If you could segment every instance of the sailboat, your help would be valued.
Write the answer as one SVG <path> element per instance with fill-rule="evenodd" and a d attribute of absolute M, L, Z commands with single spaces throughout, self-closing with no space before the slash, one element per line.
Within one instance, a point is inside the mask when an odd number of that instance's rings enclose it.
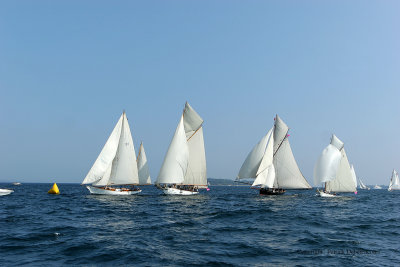
<path fill-rule="evenodd" d="M 143 143 L 140 144 L 139 153 L 137 157 L 137 165 L 139 180 L 139 184 L 142 185 L 149 185 L 151 184 L 151 180 L 149 172 L 149 168 L 148 166 L 146 154 L 143 145 Z"/>
<path fill-rule="evenodd" d="M 9 189 L 1 189 L 0 187 L 0 196 L 8 195 L 14 192 L 13 190 Z"/>
<path fill-rule="evenodd" d="M 359 188 L 365 190 L 370 190 L 370 188 L 366 186 L 360 178 L 356 176 L 355 169 L 354 171 L 354 167 L 351 163 L 351 171 L 352 177 L 357 188 L 357 180 L 358 182 Z"/>
<path fill-rule="evenodd" d="M 398 174 L 396 170 L 393 170 L 389 186 L 388 191 L 396 190 L 400 190 L 400 182 Z"/>
<path fill-rule="evenodd" d="M 83 181 L 82 184 L 86 185 L 91 194 L 114 195 L 128 195 L 137 194 L 142 191 L 134 185 L 139 185 L 139 177 L 133 140 L 127 118 L 125 112 L 123 112 L 102 150 L 89 172 Z"/>
<path fill-rule="evenodd" d="M 370 190 L 370 187 L 366 186 L 361 179 L 361 178 L 358 177 L 359 187 L 361 189 L 366 190 Z"/>
<path fill-rule="evenodd" d="M 334 135 L 332 135 L 331 142 L 323 151 L 314 168 L 314 182 L 316 185 L 321 183 L 325 184 L 324 190 L 317 190 L 320 197 L 335 197 L 334 192 L 356 192 L 356 187 L 355 172 L 353 175 L 344 147 L 344 143 Z"/>
<path fill-rule="evenodd" d="M 382 189 L 382 187 L 376 184 L 374 187 L 374 189 Z"/>
<path fill-rule="evenodd" d="M 274 126 L 256 145 L 250 152 L 240 169 L 239 173 L 236 179 L 237 182 L 245 181 L 247 179 L 255 179 L 251 186 L 260 190 L 260 194 L 271 195 L 279 195 L 285 193 L 285 189 L 311 189 L 311 187 L 302 174 L 296 162 L 292 152 L 288 138 L 288 134 L 289 128 L 277 114 L 276 116 Z"/>
<path fill-rule="evenodd" d="M 186 102 L 185 107 L 177 127 L 166 154 L 155 185 L 167 195 L 193 195 L 198 194 L 198 189 L 204 188 L 208 188 L 206 172 L 206 162 L 202 124 L 203 120 L 197 112 Z"/>

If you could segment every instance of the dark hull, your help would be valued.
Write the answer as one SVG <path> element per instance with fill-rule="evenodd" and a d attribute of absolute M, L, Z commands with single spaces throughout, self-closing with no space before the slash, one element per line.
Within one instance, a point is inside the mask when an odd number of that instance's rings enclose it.
<path fill-rule="evenodd" d="M 285 193 L 285 190 L 283 189 L 273 189 L 267 188 L 269 189 L 261 188 L 260 191 L 260 195 L 281 195 Z"/>

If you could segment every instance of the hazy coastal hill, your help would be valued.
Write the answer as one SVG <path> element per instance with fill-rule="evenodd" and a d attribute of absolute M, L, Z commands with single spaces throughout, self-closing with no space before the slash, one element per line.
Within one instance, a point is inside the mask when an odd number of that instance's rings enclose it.
<path fill-rule="evenodd" d="M 235 180 L 227 179 L 212 178 L 208 178 L 208 182 L 209 182 L 211 186 L 216 185 L 239 185 L 233 181 Z"/>

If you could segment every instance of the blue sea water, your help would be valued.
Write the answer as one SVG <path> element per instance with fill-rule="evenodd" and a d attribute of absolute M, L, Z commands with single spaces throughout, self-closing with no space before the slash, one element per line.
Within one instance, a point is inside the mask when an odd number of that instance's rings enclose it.
<path fill-rule="evenodd" d="M 1 184 L 0 188 L 13 188 L 16 192 L 7 196 L 0 196 L 0 266 L 52 266 L 67 265 L 112 266 L 261 266 L 320 266 L 325 265 L 358 266 L 373 265 L 400 266 L 400 192 L 389 192 L 385 190 L 359 191 L 358 195 L 350 194 L 331 199 L 315 197 L 315 190 L 292 191 L 280 196 L 259 196 L 256 191 L 244 186 L 212 186 L 210 191 L 203 191 L 197 196 L 165 196 L 153 186 L 142 187 L 142 194 L 134 196 L 102 196 L 90 195 L 85 187 L 75 184 L 59 184 L 61 195 L 46 194 L 52 184 L 24 184 L 20 186 Z"/>

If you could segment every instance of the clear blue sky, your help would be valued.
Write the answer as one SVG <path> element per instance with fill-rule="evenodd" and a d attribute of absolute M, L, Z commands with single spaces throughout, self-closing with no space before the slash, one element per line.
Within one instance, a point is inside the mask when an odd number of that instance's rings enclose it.
<path fill-rule="evenodd" d="M 190 103 L 203 118 L 208 172 L 208 177 L 234 178 L 249 151 L 272 126 L 274 114 L 278 114 L 289 125 L 291 145 L 301 170 L 311 184 L 314 164 L 333 133 L 344 141 L 349 160 L 354 164 L 357 174 L 369 184 L 388 184 L 392 169 L 400 169 L 400 31 L 400 1 L 160 1 L 3 1 L 0 7 L 0 181 L 45 182 L 81 182 L 92 165 L 123 110 L 127 112 L 136 146 L 143 140 L 154 182 L 186 101 Z"/>

